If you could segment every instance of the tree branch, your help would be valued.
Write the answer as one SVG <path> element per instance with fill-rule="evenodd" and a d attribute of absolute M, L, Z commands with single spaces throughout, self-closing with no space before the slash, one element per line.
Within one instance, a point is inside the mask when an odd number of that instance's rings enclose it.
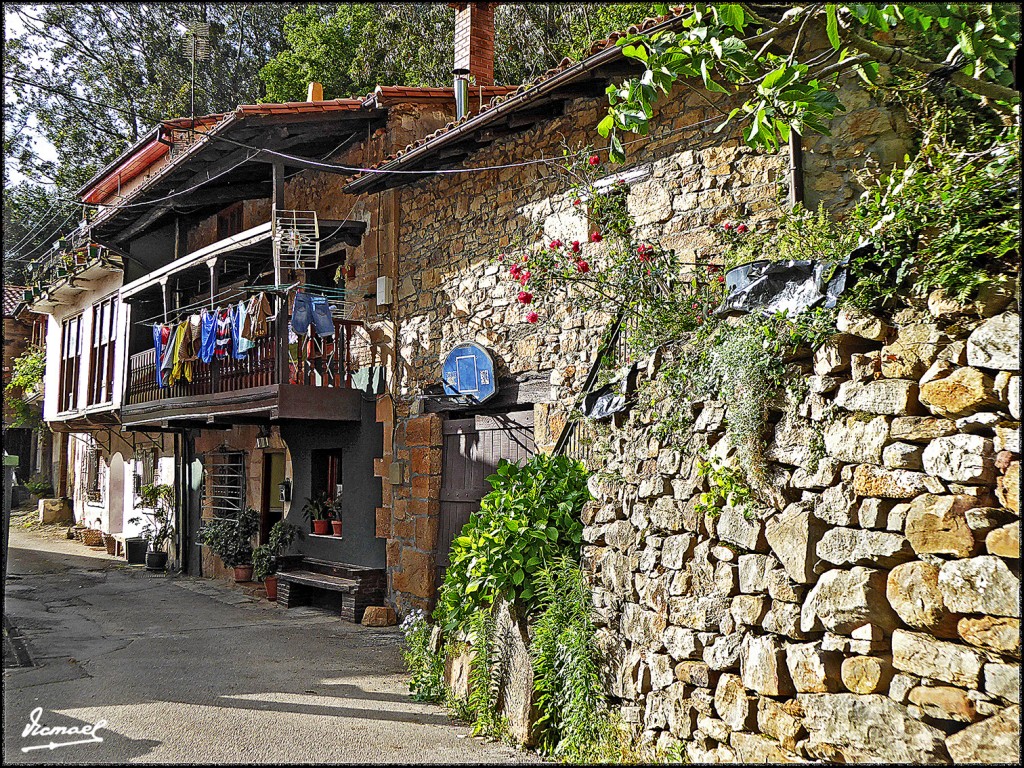
<path fill-rule="evenodd" d="M 926 75 L 930 75 L 937 70 L 942 69 L 942 65 L 927 61 L 903 49 L 872 42 L 852 32 L 848 31 L 843 35 L 850 46 L 870 56 L 881 63 L 889 65 L 899 65 Z M 1017 90 L 994 83 L 980 80 L 957 71 L 948 78 L 952 83 L 974 94 L 991 98 L 1000 101 L 1015 101 L 1021 96 Z"/>

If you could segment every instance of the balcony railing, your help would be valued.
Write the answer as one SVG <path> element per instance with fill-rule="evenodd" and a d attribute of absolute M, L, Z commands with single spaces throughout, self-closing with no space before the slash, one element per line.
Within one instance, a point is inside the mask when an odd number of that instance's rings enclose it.
<path fill-rule="evenodd" d="M 214 359 L 208 364 L 196 361 L 192 363 L 192 382 L 181 379 L 171 386 L 158 387 L 156 379 L 156 349 L 150 349 L 130 356 L 125 404 L 131 406 L 178 398 L 203 398 L 281 384 L 300 387 L 331 388 L 352 388 L 352 348 L 361 322 L 335 319 L 335 339 L 299 337 L 298 343 L 287 344 L 287 319 L 283 315 L 274 323 L 271 335 L 257 340 L 244 359 L 237 360 L 230 356 Z"/>

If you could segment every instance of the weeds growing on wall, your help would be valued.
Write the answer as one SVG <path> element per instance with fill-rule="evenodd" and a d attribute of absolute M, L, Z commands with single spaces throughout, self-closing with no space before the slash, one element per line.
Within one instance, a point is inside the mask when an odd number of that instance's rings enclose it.
<path fill-rule="evenodd" d="M 414 700 L 438 703 L 443 702 L 446 693 L 443 680 L 444 662 L 443 654 L 432 652 L 430 645 L 433 628 L 423 611 L 415 610 L 405 617 L 401 626 L 404 637 L 402 652 L 406 668 L 409 674 L 409 689 Z"/>

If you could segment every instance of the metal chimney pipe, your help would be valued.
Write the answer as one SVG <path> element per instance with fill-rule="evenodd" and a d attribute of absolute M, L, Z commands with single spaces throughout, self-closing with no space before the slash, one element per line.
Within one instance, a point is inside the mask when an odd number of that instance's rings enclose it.
<path fill-rule="evenodd" d="M 469 109 L 469 71 L 464 69 L 456 69 L 454 72 L 454 90 L 456 114 L 456 121 L 460 120 L 468 115 Z"/>

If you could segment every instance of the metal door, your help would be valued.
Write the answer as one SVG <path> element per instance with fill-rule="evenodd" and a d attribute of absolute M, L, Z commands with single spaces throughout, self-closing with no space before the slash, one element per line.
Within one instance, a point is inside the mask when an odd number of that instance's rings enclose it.
<path fill-rule="evenodd" d="M 443 469 L 441 490 L 437 561 L 439 583 L 449 562 L 448 556 L 451 544 L 474 511 L 478 510 L 481 498 L 493 489 L 485 479 L 494 473 L 501 459 L 520 463 L 535 453 L 533 410 L 500 415 L 445 420 L 443 427 Z"/>

